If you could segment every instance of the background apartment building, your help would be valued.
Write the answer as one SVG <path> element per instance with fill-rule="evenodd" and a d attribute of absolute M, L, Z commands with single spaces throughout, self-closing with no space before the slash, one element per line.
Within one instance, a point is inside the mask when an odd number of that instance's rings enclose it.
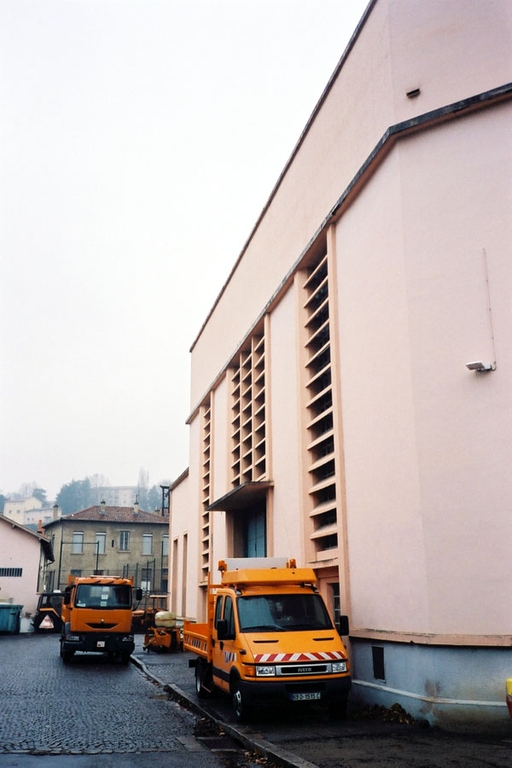
<path fill-rule="evenodd" d="M 223 556 L 290 556 L 315 570 L 332 611 L 350 614 L 354 696 L 362 702 L 390 705 L 398 700 L 411 714 L 437 722 L 506 721 L 505 679 L 511 676 L 512 617 L 509 611 L 512 485 L 510 470 L 512 350 L 511 182 L 512 176 L 512 4 L 498 0 L 376 0 L 370 4 L 191 350 L 190 465 L 171 488 L 172 608 L 182 615 L 204 617 L 206 576 Z"/>
<path fill-rule="evenodd" d="M 111 575 L 134 579 L 134 587 L 140 587 L 147 592 L 166 593 L 168 589 L 168 554 L 169 522 L 168 517 L 140 510 L 137 504 L 131 507 L 117 507 L 100 504 L 53 521 L 44 526 L 46 535 L 52 544 L 55 561 L 47 566 L 41 580 L 40 591 L 64 590 L 69 574 L 78 576 L 94 574 Z"/>
<path fill-rule="evenodd" d="M 133 506 L 137 499 L 138 490 L 138 486 L 91 486 L 91 493 L 95 498 L 96 505 L 103 501 L 110 506 L 126 507 Z"/>

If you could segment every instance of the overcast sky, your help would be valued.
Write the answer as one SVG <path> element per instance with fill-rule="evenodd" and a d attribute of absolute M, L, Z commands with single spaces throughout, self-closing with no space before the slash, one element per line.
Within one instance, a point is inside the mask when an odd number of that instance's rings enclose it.
<path fill-rule="evenodd" d="M 136 485 L 141 467 L 148 473 L 150 485 L 174 479 L 188 466 L 189 350 L 366 7 L 368 0 L 0 0 L 0 284 L 1 292 L 0 359 L 0 492 L 9 495 L 33 480 L 53 498 L 64 483 L 98 474 L 114 485 Z"/>

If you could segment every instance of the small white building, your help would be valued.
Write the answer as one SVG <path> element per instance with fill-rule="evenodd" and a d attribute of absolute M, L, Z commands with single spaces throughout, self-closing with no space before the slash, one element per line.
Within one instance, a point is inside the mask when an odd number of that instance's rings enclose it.
<path fill-rule="evenodd" d="M 35 613 L 38 597 L 38 583 L 39 575 L 47 561 L 53 562 L 53 554 L 50 542 L 40 533 L 35 532 L 0 514 L 0 603 L 10 603 L 23 606 L 21 614 L 23 618 L 29 618 Z"/>

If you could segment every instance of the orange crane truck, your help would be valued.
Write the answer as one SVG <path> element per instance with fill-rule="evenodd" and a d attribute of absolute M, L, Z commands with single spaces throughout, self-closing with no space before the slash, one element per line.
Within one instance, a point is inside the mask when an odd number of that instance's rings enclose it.
<path fill-rule="evenodd" d="M 111 659 L 117 659 L 127 664 L 135 646 L 132 625 L 133 579 L 104 576 L 79 577 L 70 575 L 64 594 L 62 606 L 62 628 L 60 642 L 60 655 L 64 662 L 68 662 L 77 651 L 107 654 Z M 140 599 L 141 590 L 135 590 L 136 599 Z"/>
<path fill-rule="evenodd" d="M 218 689 L 230 695 L 237 721 L 248 721 L 255 707 L 317 700 L 341 716 L 345 713 L 351 684 L 349 659 L 341 637 L 349 633 L 347 616 L 341 617 L 338 631 L 316 586 L 317 579 L 312 568 L 296 568 L 295 561 L 276 558 L 240 558 L 220 561 L 221 584 L 214 584 L 208 579 L 207 622 L 198 624 L 188 620 L 184 622 L 184 650 L 194 653 L 196 657 L 188 663 L 195 668 L 196 693 L 202 698 Z"/>

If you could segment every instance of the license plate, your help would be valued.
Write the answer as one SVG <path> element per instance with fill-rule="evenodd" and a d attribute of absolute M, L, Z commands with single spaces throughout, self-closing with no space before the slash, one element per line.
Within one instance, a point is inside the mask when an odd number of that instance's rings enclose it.
<path fill-rule="evenodd" d="M 105 641 L 98 641 L 97 643 L 97 647 L 100 648 L 104 648 L 105 646 Z"/>
<path fill-rule="evenodd" d="M 294 693 L 290 694 L 290 701 L 303 701 L 318 700 L 322 697 L 320 692 L 311 692 L 309 693 Z"/>

